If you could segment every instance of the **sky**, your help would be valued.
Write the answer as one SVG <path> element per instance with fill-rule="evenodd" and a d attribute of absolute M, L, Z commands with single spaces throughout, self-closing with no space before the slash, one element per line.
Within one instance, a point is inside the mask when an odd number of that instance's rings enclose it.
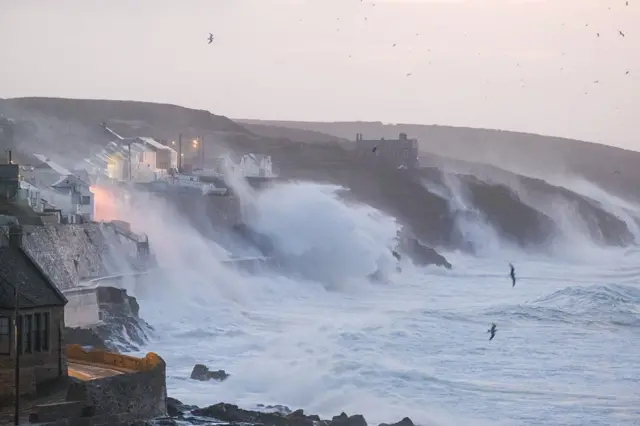
<path fill-rule="evenodd" d="M 463 126 L 514 130 L 594 141 L 640 151 L 640 0 L 583 0 L 378 0 L 25 0 L 2 0 L 0 11 L 0 97 L 42 96 L 139 100 L 177 104 L 235 118 L 318 121 L 350 121 L 355 120 Z M 216 37 L 212 45 L 206 42 L 210 31 Z"/>

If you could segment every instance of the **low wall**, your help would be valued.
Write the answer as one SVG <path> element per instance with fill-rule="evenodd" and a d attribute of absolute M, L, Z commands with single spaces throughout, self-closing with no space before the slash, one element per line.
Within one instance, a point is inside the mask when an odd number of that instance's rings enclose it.
<path fill-rule="evenodd" d="M 83 350 L 79 345 L 69 345 L 66 350 L 67 359 L 71 363 L 82 363 L 122 370 L 127 372 L 122 374 L 89 381 L 75 381 L 70 385 L 67 395 L 67 401 L 80 401 L 95 408 L 94 417 L 108 417 L 121 422 L 140 420 L 147 420 L 166 415 L 166 383 L 165 370 L 166 366 L 164 360 L 155 353 L 149 353 L 143 358 L 138 358 L 95 349 L 88 351 Z"/>

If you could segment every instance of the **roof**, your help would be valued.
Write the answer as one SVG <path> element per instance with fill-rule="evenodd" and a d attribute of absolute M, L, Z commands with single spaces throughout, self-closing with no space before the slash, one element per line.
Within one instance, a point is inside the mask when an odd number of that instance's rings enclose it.
<path fill-rule="evenodd" d="M 64 306 L 67 301 L 65 297 L 51 281 L 48 277 L 23 249 L 6 246 L 0 246 L 0 308 L 11 309 L 15 307 L 15 289 L 17 284 L 20 293 L 19 306 L 23 308 L 32 308 L 46 306 Z"/>
<path fill-rule="evenodd" d="M 54 183 L 49 186 L 57 189 L 64 188 L 68 188 L 72 185 L 77 184 L 85 186 L 89 186 L 89 183 L 86 182 L 79 177 L 72 174 L 67 176 L 63 176 Z"/>
<path fill-rule="evenodd" d="M 47 157 L 41 154 L 33 154 L 37 159 L 44 163 L 52 169 L 56 171 L 58 173 L 62 175 L 68 175 L 72 174 L 69 170 L 58 164 L 52 161 Z"/>
<path fill-rule="evenodd" d="M 151 146 L 157 149 L 161 149 L 165 150 L 170 148 L 166 146 L 152 138 L 148 137 L 138 137 L 138 139 Z"/>

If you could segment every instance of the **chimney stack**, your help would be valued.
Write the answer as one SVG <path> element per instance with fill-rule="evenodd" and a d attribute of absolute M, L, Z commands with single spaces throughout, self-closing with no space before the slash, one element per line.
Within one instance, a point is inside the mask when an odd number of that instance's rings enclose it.
<path fill-rule="evenodd" d="M 22 228 L 18 225 L 11 225 L 9 229 L 9 246 L 14 248 L 19 249 L 22 247 Z"/>

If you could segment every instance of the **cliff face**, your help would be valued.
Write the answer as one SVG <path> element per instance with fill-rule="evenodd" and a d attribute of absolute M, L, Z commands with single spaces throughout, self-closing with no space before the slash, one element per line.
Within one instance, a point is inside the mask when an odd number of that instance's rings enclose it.
<path fill-rule="evenodd" d="M 135 243 L 116 233 L 111 226 L 99 223 L 77 225 L 35 226 L 24 226 L 23 233 L 23 247 L 27 252 L 52 279 L 57 286 L 62 290 L 73 288 L 82 280 L 91 277 L 99 277 L 126 271 L 138 267 L 137 250 Z"/>

